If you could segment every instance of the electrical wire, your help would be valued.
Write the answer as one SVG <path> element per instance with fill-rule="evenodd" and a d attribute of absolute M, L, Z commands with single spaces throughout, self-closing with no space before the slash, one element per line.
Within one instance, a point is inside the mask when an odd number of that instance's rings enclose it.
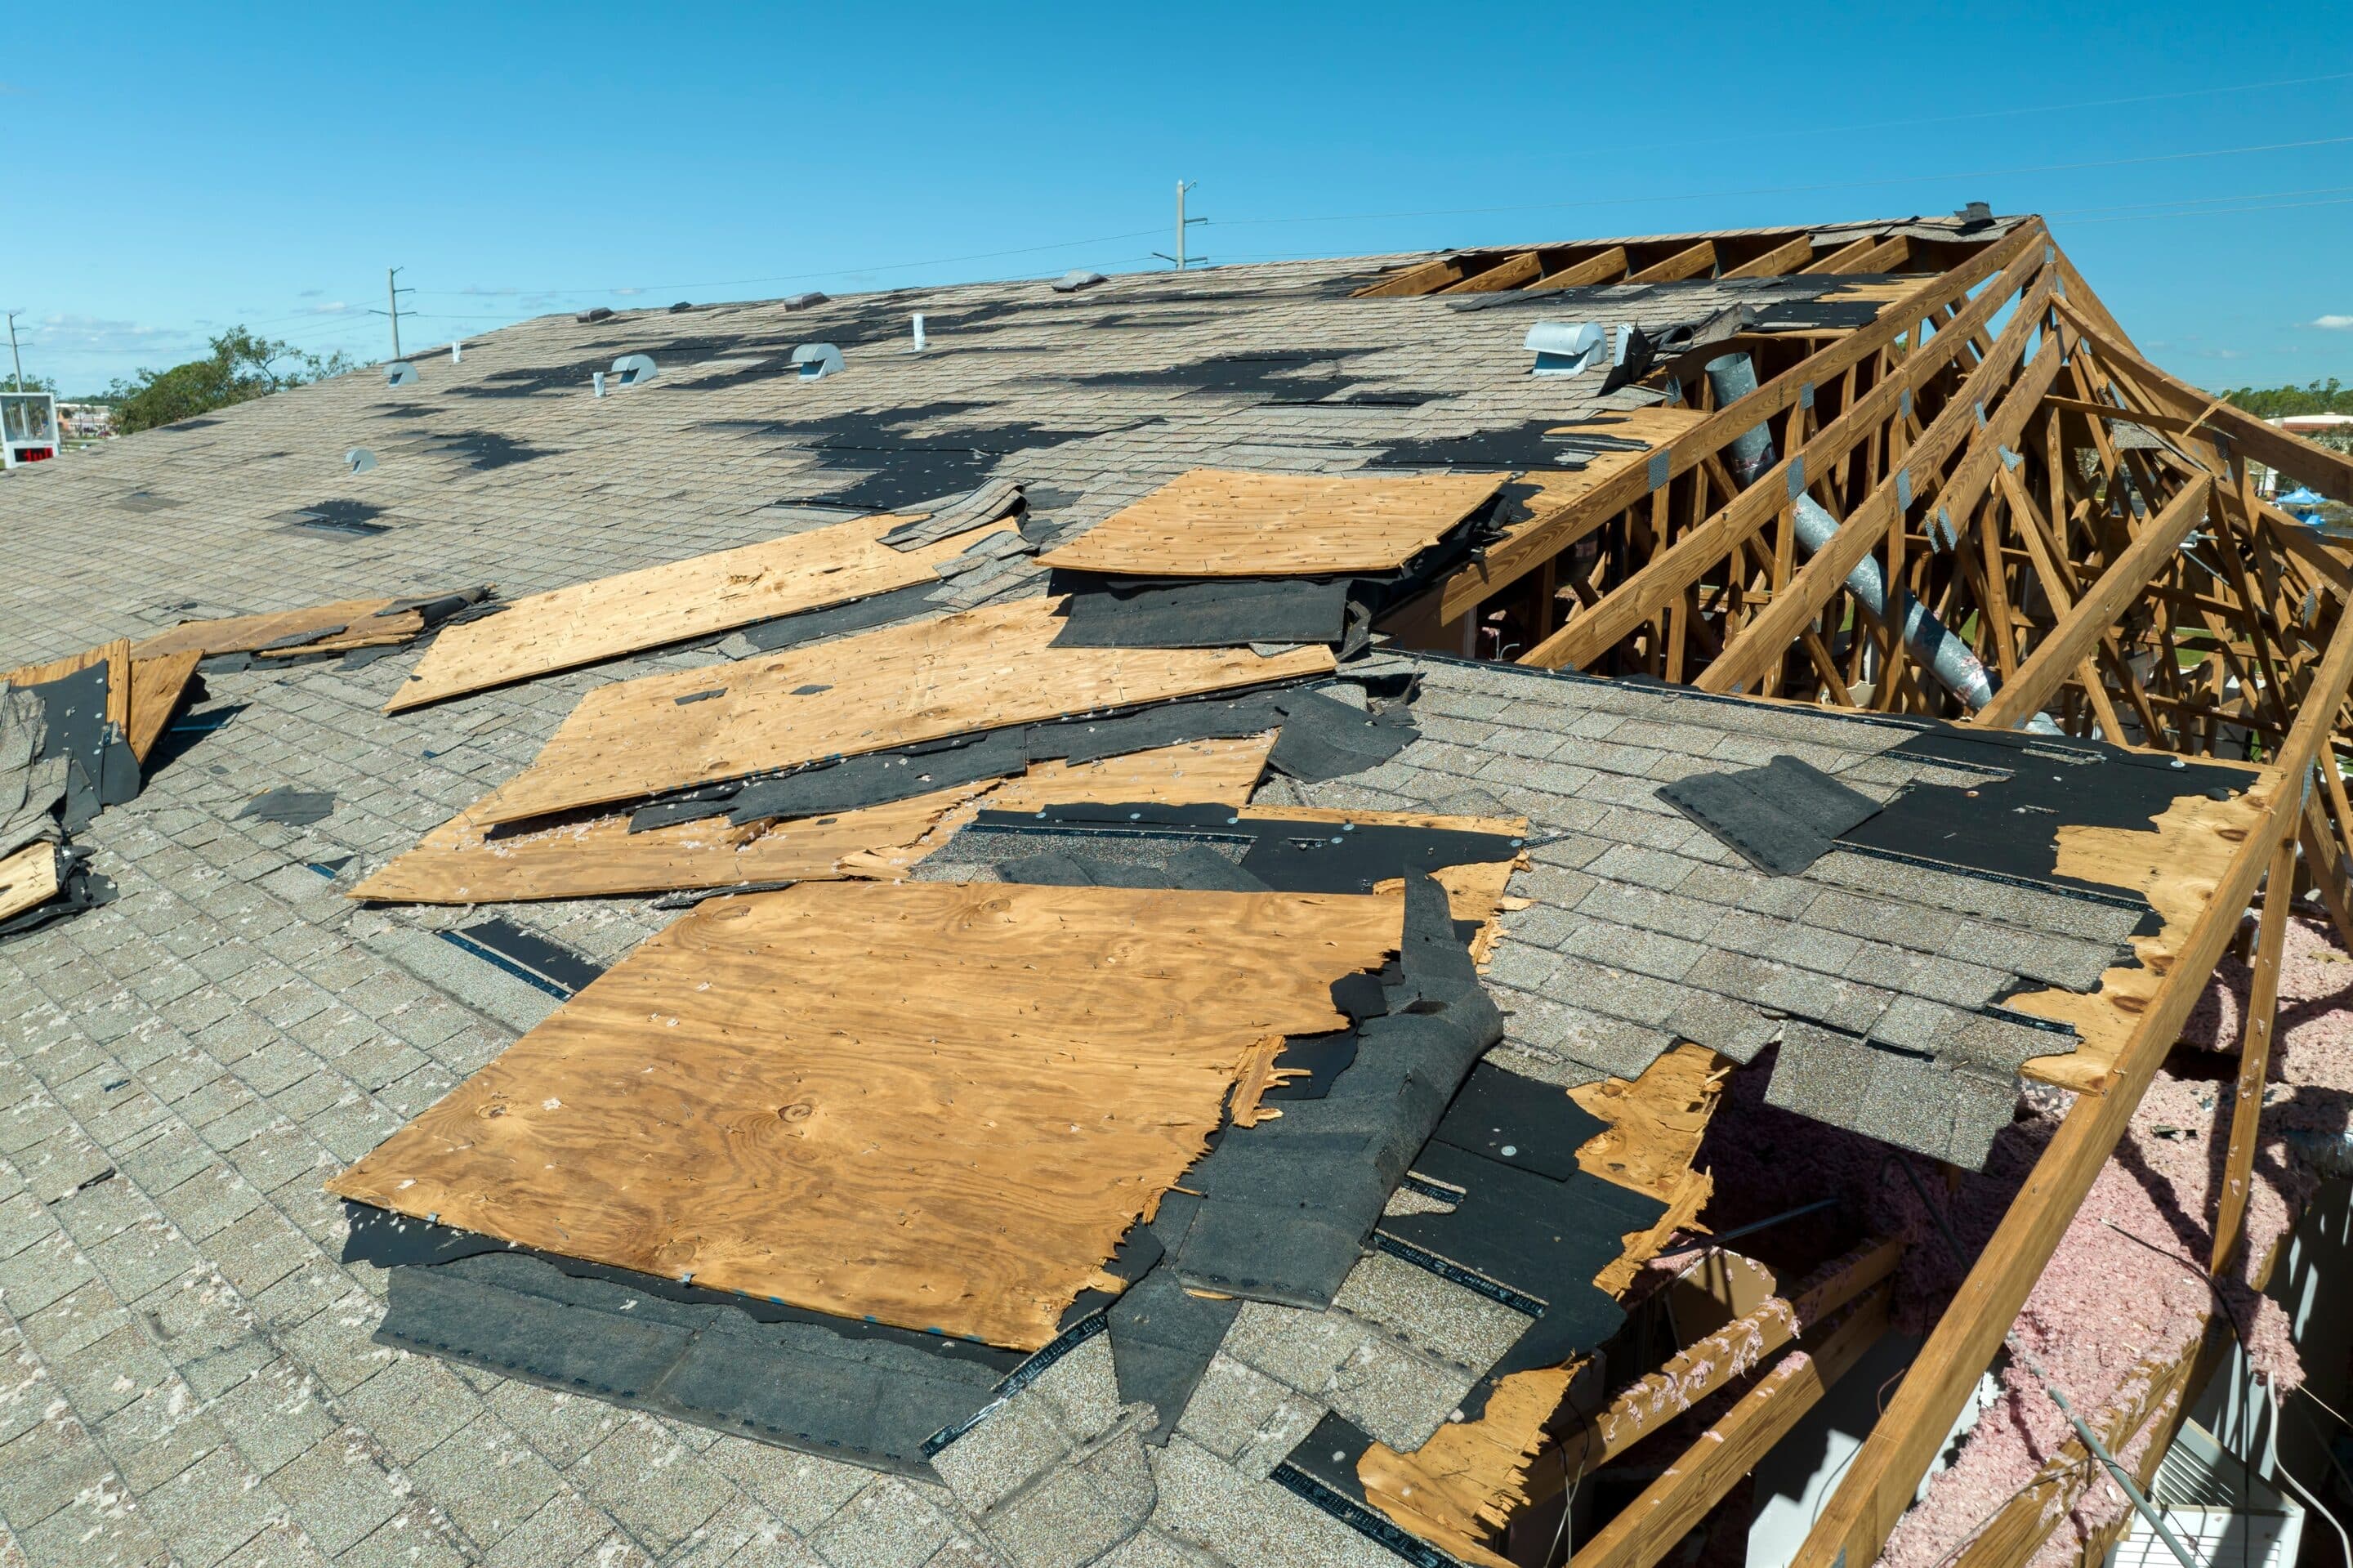
<path fill-rule="evenodd" d="M 2281 1417 L 2279 1395 L 2275 1389 L 2268 1389 L 2274 1417 L 2266 1435 L 2266 1466 L 2290 1486 L 2307 1505 L 2328 1521 L 2338 1536 L 2348 1568 L 2353 1568 L 2353 1535 L 2348 1535 L 2345 1527 L 2279 1460 L 2276 1450 L 2276 1441 Z"/>

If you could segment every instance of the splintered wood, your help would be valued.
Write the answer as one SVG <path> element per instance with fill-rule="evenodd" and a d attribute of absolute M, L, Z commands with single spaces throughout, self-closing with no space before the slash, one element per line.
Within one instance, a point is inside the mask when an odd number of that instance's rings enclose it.
<path fill-rule="evenodd" d="M 1379 477 L 1269 474 L 1194 470 L 1041 557 L 1047 567 L 1138 576 L 1287 577 L 1394 570 L 1430 546 L 1489 500 L 1510 475 L 1502 473 Z"/>
<path fill-rule="evenodd" d="M 1511 1375 L 1493 1392 L 1479 1420 L 1443 1425 L 1419 1450 L 1405 1455 L 1375 1441 L 1357 1463 L 1366 1500 L 1396 1524 L 1467 1563 L 1513 1568 L 1491 1542 L 1528 1499 L 1530 1466 L 1549 1440 L 1548 1430 L 1585 1363 L 1581 1361 Z M 1661 1055 L 1637 1080 L 1609 1079 L 1568 1093 L 1581 1107 L 1611 1125 L 1578 1150 L 1578 1164 L 1588 1173 L 1669 1202 L 1669 1211 L 1651 1230 L 1628 1234 L 1626 1251 L 1595 1283 L 1614 1295 L 1623 1294 L 1644 1262 L 1657 1255 L 1675 1228 L 1691 1226 L 1710 1192 L 1709 1178 L 1691 1169 L 1729 1067 L 1704 1047 L 1686 1044 Z"/>
<path fill-rule="evenodd" d="M 723 887 L 746 883 L 896 876 L 934 851 L 974 808 L 1031 810 L 1051 804 L 1101 800 L 1242 804 L 1261 773 L 1274 736 L 1193 742 L 1076 766 L 1060 762 L 1034 764 L 1023 779 L 949 788 L 900 801 L 822 817 L 731 824 L 723 817 L 632 834 L 625 815 L 496 837 L 461 813 L 349 891 L 351 898 L 386 902 L 465 904 L 609 895 Z"/>
<path fill-rule="evenodd" d="M 2226 800 L 2215 801 L 2202 794 L 2184 795 L 2154 821 L 2151 831 L 2063 824 L 2057 830 L 2057 874 L 2140 892 L 2162 922 L 2157 934 L 2129 938 L 2137 962 L 2108 968 L 2096 989 L 2087 993 L 2053 989 L 2011 997 L 2004 1006 L 2074 1026 L 2079 1043 L 2073 1053 L 2030 1059 L 2020 1067 L 2022 1075 L 2073 1090 L 2105 1090 L 2113 1085 L 2117 1059 L 2139 1018 L 2147 1012 L 2210 905 L 2249 833 L 2259 829 L 2280 787 L 2276 775 L 2267 774 L 2259 784 Z"/>
<path fill-rule="evenodd" d="M 259 650 L 270 643 L 305 633 L 317 636 L 391 632 L 406 626 L 403 635 L 412 635 L 422 627 L 422 620 L 413 610 L 382 617 L 379 625 L 367 625 L 397 601 L 389 598 L 334 602 L 291 610 L 184 623 L 143 640 L 132 648 L 133 656 L 143 658 L 194 651 L 204 656 Z"/>
<path fill-rule="evenodd" d="M 1050 645 L 1061 627 L 1059 599 L 1027 599 L 739 662 L 607 684 L 588 692 L 531 766 L 471 813 L 478 823 L 498 822 L 645 797 L 660 791 L 985 729 L 1319 674 L 1335 668 L 1330 650 L 1315 646 L 1264 657 L 1247 650 L 1064 649 Z"/>
<path fill-rule="evenodd" d="M 143 764 L 177 708 L 196 669 L 201 654 L 195 650 L 149 656 L 122 638 L 81 652 L 41 663 L 18 667 L 0 675 L 0 685 L 29 686 L 53 681 L 101 662 L 108 665 L 107 719 L 122 730 L 136 757 Z"/>
<path fill-rule="evenodd" d="M 496 616 L 444 630 L 384 711 L 389 713 L 800 611 L 836 605 L 937 578 L 934 568 L 999 530 L 974 531 L 903 553 L 881 542 L 881 536 L 910 519 L 884 514 L 516 599 Z"/>
<path fill-rule="evenodd" d="M 1377 969 L 1399 944 L 1402 901 L 1373 895 L 1254 895 L 1100 888 L 841 882 L 719 899 L 684 916 L 329 1186 L 343 1196 L 549 1251 L 848 1317 L 1031 1350 L 1047 1342 L 1081 1289 L 1110 1283 L 1101 1266 L 1201 1152 L 1258 1041 L 1344 1027 L 1329 987 L 1346 973 Z"/>

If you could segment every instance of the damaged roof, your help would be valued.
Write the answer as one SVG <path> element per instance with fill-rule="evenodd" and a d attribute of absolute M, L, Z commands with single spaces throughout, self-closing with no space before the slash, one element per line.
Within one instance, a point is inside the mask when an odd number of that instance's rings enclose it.
<path fill-rule="evenodd" d="M 1578 470 L 1552 430 L 1659 408 L 1656 391 L 1532 377 L 1520 338 L 1538 313 L 1593 312 L 1664 332 L 1732 309 L 1882 300 L 1875 275 L 1689 279 L 1522 296 L 1358 300 L 1386 264 L 1360 260 L 1116 280 L 1066 294 L 1030 282 L 523 323 L 387 387 L 373 371 L 227 410 L 8 480 L 0 500 L 17 559 L 0 658 L 30 663 L 120 639 L 123 686 L 184 620 L 300 611 L 207 647 L 199 691 L 160 734 L 135 798 L 110 800 L 71 834 L 112 900 L 1 943 L 1 1305 L 26 1379 L 0 1446 L 0 1503 L 23 1539 L 94 1529 L 123 1554 L 299 1538 L 337 1558 L 420 1542 L 457 1560 L 759 1559 L 794 1540 L 836 1568 L 1156 1562 L 1185 1551 L 1257 1566 L 1467 1559 L 1526 1476 L 1507 1464 L 1459 1508 L 1367 1496 L 1380 1457 L 1428 1455 L 1445 1428 L 1542 1436 L 1498 1389 L 1597 1349 L 1623 1316 L 1597 1275 L 1642 1264 L 1706 1199 L 1692 1168 L 1704 1111 L 1662 1171 L 1576 1158 L 1640 1121 L 1616 1101 L 1711 1105 L 1724 1066 L 1770 1057 L 1775 1107 L 1972 1170 L 2013 1120 L 2018 1078 L 2096 1088 L 2116 1049 L 2082 1006 L 2167 918 L 2145 876 L 2053 836 L 2042 819 L 2184 845 L 2245 797 L 2253 768 L 1572 674 L 1366 644 L 1348 601 L 1217 610 L 1316 632 L 1177 647 L 1133 599 L 1211 570 L 1201 560 L 1055 554 L 1191 472 L 1449 478 L 1439 525 L 1303 577 L 1429 584 L 1509 531 L 1516 471 Z M 723 1279 L 631 1235 L 589 1266 L 499 1203 L 407 1197 L 470 1117 L 522 1138 L 541 1081 L 513 1043 L 596 1035 L 581 991 L 727 1034 L 687 1004 L 746 906 L 791 928 L 740 949 L 754 987 L 839 958 L 839 915 L 925 925 L 963 896 L 1092 937 L 1068 993 L 1109 1009 L 1149 989 L 1091 991 L 1145 915 L 1245 897 L 1334 945 L 1286 1012 L 1187 987 L 1166 1019 L 1250 1003 L 1235 1031 L 1327 1042 L 1262 1086 L 1284 1114 L 1252 1124 L 1216 1073 L 1183 1158 L 1093 1217 L 1119 1244 L 1098 1280 L 1064 1266 L 1015 1315 L 986 1291 L 955 1324 L 920 1321 L 919 1302 L 752 1266 Z M 964 534 L 858 546 L 928 552 L 849 596 L 712 609 L 743 573 L 697 580 L 659 646 L 534 647 L 417 694 L 420 672 L 528 623 L 461 588 L 494 582 L 501 600 L 917 512 L 1011 481 Z M 662 845 L 662 871 L 479 909 L 473 885 L 346 895 L 431 850 L 523 862 L 496 830 L 520 819 L 557 848 Z M 1778 874 L 1662 786 L 1800 764 L 1869 810 Z M 829 830 L 864 810 L 892 821 L 747 874 L 734 861 L 773 818 Z M 956 709 L 923 685 L 886 725 L 835 711 L 898 680 L 961 661 Z M 1953 238 L 1958 219 L 1816 230 L 1825 254 L 1862 235 Z M 1018 632 L 1068 591 L 1110 630 Z M 1531 1215 L 1579 1215 L 1573 1259 L 1528 1245 Z M 729 875 L 679 869 L 723 832 L 707 810 L 732 811 Z M 1305 1139 L 1375 1128 L 1362 1171 Z M 644 353 L 654 376 L 596 394 L 590 375 Z M 836 344 L 839 373 L 794 373 L 796 345 Z M 826 1112 L 762 1105 L 759 1140 Z M 1097 756 L 1069 732 L 1137 724 Z M 1324 1172 L 1314 1216 L 1288 1193 Z M 678 906 L 749 883 L 795 886 Z M 91 1488 L 141 1505 L 101 1518 Z"/>

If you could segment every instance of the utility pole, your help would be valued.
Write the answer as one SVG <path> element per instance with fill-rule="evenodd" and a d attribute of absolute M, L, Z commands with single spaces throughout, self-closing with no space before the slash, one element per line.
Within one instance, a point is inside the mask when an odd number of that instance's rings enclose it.
<path fill-rule="evenodd" d="M 8 332 L 15 378 L 14 386 L 16 390 L 24 391 L 26 387 L 17 344 L 15 320 L 21 311 L 11 311 L 6 313 Z"/>
<path fill-rule="evenodd" d="M 1187 268 L 1187 230 L 1189 225 L 1207 223 L 1207 217 L 1187 217 L 1186 213 L 1186 195 L 1199 183 L 1178 180 L 1176 190 L 1175 254 L 1155 253 L 1159 259 L 1171 260 L 1176 270 L 1182 271 Z M 1208 258 L 1198 258 L 1205 262 Z"/>
<path fill-rule="evenodd" d="M 387 270 L 387 285 L 388 314 L 390 319 L 392 347 L 392 358 L 396 361 L 402 357 L 399 335 L 397 294 L 415 291 L 408 289 L 402 289 L 396 286 L 396 273 L 404 269 L 400 267 L 392 267 Z"/>

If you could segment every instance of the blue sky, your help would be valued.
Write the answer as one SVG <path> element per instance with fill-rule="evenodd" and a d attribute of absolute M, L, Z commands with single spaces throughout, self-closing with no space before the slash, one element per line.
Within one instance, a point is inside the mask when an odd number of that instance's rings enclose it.
<path fill-rule="evenodd" d="M 0 308 L 19 309 L 26 369 L 76 393 L 194 355 L 208 334 L 239 322 L 312 349 L 385 356 L 384 269 L 402 264 L 410 349 L 546 312 L 1166 265 L 1174 181 L 1195 179 L 1193 248 L 1217 262 L 1947 211 L 1972 199 L 2044 214 L 2087 277 L 2156 358 L 2206 387 L 2353 376 L 2353 6 L 1815 4 L 1810 6 L 1055 5 L 664 6 L 558 5 L 107 6 L 92 23 L 21 29 L 0 61 L 0 125 L 55 138 L 49 163 L 15 158 L 0 225 Z"/>

